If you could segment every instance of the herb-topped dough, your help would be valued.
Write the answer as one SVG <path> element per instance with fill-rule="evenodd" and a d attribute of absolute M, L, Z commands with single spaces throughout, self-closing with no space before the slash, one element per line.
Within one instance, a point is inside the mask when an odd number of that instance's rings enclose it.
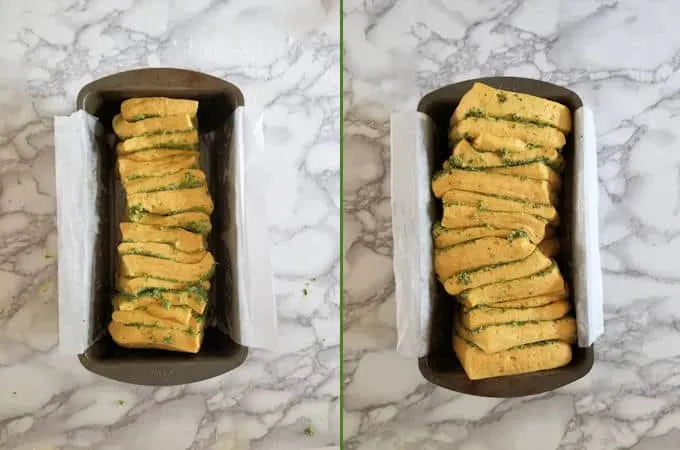
<path fill-rule="evenodd" d="M 199 169 L 199 153 L 191 151 L 187 154 L 170 156 L 166 158 L 147 161 L 141 161 L 123 157 L 118 159 L 117 166 L 119 175 L 124 184 L 131 179 L 150 177 L 166 176 L 187 169 Z"/>
<path fill-rule="evenodd" d="M 481 117 L 469 117 L 457 123 L 452 129 L 449 135 L 450 141 L 457 141 L 461 139 L 473 139 L 484 133 L 488 133 L 500 137 L 518 139 L 533 145 L 551 148 L 562 148 L 566 143 L 566 138 L 562 132 L 554 128 L 546 126 L 539 126 L 529 123 L 515 122 L 491 118 Z"/>
<path fill-rule="evenodd" d="M 486 326 L 495 324 L 537 321 L 555 320 L 565 316 L 571 309 L 571 304 L 567 301 L 562 300 L 550 303 L 539 307 L 531 308 L 524 307 L 514 308 L 500 306 L 502 303 L 495 307 L 479 306 L 460 313 L 460 321 L 464 328 L 471 330 Z"/>
<path fill-rule="evenodd" d="M 213 257 L 210 252 L 205 252 L 203 258 L 199 261 L 195 263 L 184 263 L 142 255 L 122 255 L 120 258 L 120 273 L 124 276 L 132 278 L 135 277 L 151 277 L 164 280 L 187 282 L 196 282 L 206 280 L 212 276 L 215 266 Z"/>
<path fill-rule="evenodd" d="M 570 361 L 576 334 L 576 322 L 571 315 L 572 306 L 566 284 L 553 257 L 559 257 L 561 233 L 558 206 L 563 185 L 562 174 L 565 164 L 561 150 L 572 127 L 571 111 L 565 106 L 553 101 L 521 93 L 507 91 L 476 83 L 461 99 L 451 117 L 449 135 L 451 154 L 432 179 L 432 192 L 442 203 L 442 215 L 432 228 L 435 273 L 449 295 L 454 296 L 458 303 L 452 347 L 470 380 L 518 374 L 563 366 Z"/>
<path fill-rule="evenodd" d="M 122 275 L 118 277 L 117 284 L 118 291 L 124 294 L 135 296 L 147 292 L 145 291 L 166 290 L 173 291 L 192 290 L 197 288 L 206 290 L 210 288 L 210 281 L 203 281 L 199 283 L 164 280 L 150 277 L 141 277 L 129 278 Z"/>
<path fill-rule="evenodd" d="M 524 141 L 518 138 L 498 136 L 482 131 L 471 141 L 474 148 L 481 152 L 521 153 L 528 152 L 534 150 L 546 156 L 549 162 L 558 159 L 560 147 L 544 147 Z"/>
<path fill-rule="evenodd" d="M 207 303 L 207 292 L 202 292 L 196 288 L 191 290 L 181 291 L 162 290 L 148 291 L 138 296 L 132 296 L 123 294 L 119 294 L 114 297 L 113 303 L 115 309 L 126 310 L 132 310 L 146 307 L 157 304 L 164 308 L 177 307 L 187 307 L 199 314 L 204 314 Z"/>
<path fill-rule="evenodd" d="M 114 321 L 110 321 L 108 328 L 109 333 L 118 346 L 129 348 L 138 348 L 157 349 L 190 353 L 197 353 L 200 349 L 201 344 L 203 337 L 203 333 L 195 333 L 188 329 L 184 330 L 178 330 L 152 326 L 132 325 L 127 325 Z"/>
<path fill-rule="evenodd" d="M 572 317 L 566 317 L 555 320 L 516 322 L 495 324 L 485 326 L 470 330 L 465 327 L 458 316 L 455 325 L 457 334 L 466 341 L 471 342 L 487 353 L 494 353 L 523 345 L 552 340 L 557 340 L 574 344 L 576 336 L 576 320 Z"/>
<path fill-rule="evenodd" d="M 435 223 L 432 232 L 435 245 L 436 248 L 441 248 L 468 241 L 484 237 L 505 237 L 509 236 L 513 233 L 513 229 L 496 228 L 489 225 L 458 228 L 445 228 L 440 221 Z"/>
<path fill-rule="evenodd" d="M 560 175 L 547 165 L 542 162 L 534 162 L 526 164 L 493 168 L 483 169 L 484 170 L 492 173 L 496 173 L 518 177 L 521 179 L 528 179 L 546 181 L 553 189 L 558 190 L 561 188 L 562 182 Z"/>
<path fill-rule="evenodd" d="M 489 265 L 518 260 L 525 258 L 533 252 L 534 247 L 526 236 L 520 236 L 514 239 L 491 237 L 482 238 L 435 250 L 434 263 L 435 271 L 440 279 L 444 280 L 456 273 L 465 270 L 472 270 Z"/>
<path fill-rule="evenodd" d="M 454 334 L 452 346 L 455 353 L 469 378 L 473 380 L 541 371 L 563 366 L 569 363 L 572 357 L 572 349 L 570 344 L 558 340 L 540 342 L 521 346 L 495 353 L 487 353 L 475 345 Z"/>
<path fill-rule="evenodd" d="M 455 228 L 470 227 L 484 225 L 489 225 L 498 228 L 510 228 L 516 231 L 510 237 L 515 236 L 520 232 L 527 235 L 530 240 L 535 244 L 539 243 L 544 237 L 547 222 L 543 219 L 532 215 L 520 212 L 502 212 L 486 210 L 477 206 L 473 206 L 455 203 L 445 203 L 441 224 L 447 228 Z"/>
<path fill-rule="evenodd" d="M 128 139 L 134 137 L 145 136 L 157 134 L 166 134 L 176 132 L 184 132 L 193 130 L 195 127 L 191 115 L 183 114 L 176 115 L 150 118 L 133 122 L 126 121 L 121 115 L 116 115 L 113 119 L 113 129 L 120 139 Z"/>
<path fill-rule="evenodd" d="M 453 189 L 446 192 L 442 197 L 442 203 L 456 203 L 471 206 L 475 206 L 480 209 L 490 211 L 523 213 L 539 217 L 551 223 L 559 223 L 559 218 L 558 213 L 555 207 L 551 205 L 545 205 L 532 203 L 528 201 L 524 201 L 500 197 L 492 195 Z"/>
<path fill-rule="evenodd" d="M 116 147 L 118 155 L 117 168 L 126 196 L 128 222 L 120 222 L 121 242 L 118 247 L 119 257 L 117 287 L 119 293 L 112 298 L 113 312 L 108 329 L 113 340 L 120 346 L 130 348 L 150 348 L 192 353 L 198 353 L 202 341 L 210 287 L 216 264 L 212 253 L 206 249 L 206 237 L 212 229 L 210 216 L 214 207 L 208 188 L 208 179 L 200 167 L 199 136 L 195 119 L 198 107 L 197 101 L 156 97 L 126 100 L 122 103 L 121 113 L 113 119 L 113 129 L 121 140 Z"/>
<path fill-rule="evenodd" d="M 145 136 L 134 137 L 121 142 L 116 146 L 117 154 L 122 155 L 134 152 L 157 148 L 186 149 L 198 149 L 199 143 L 198 131 L 194 130 L 192 131 L 180 132 L 165 134 L 160 134 Z"/>
<path fill-rule="evenodd" d="M 565 283 L 555 263 L 551 267 L 540 272 L 524 277 L 508 281 L 504 281 L 470 289 L 464 291 L 460 294 L 459 299 L 462 304 L 467 307 L 473 307 L 479 305 L 497 303 L 527 297 L 550 294 L 560 295 L 566 293 Z"/>
<path fill-rule="evenodd" d="M 493 264 L 473 270 L 461 271 L 455 273 L 444 281 L 444 286 L 447 292 L 452 295 L 456 295 L 466 290 L 499 282 L 521 278 L 543 271 L 551 267 L 553 263 L 550 259 L 541 252 L 532 247 L 532 253 L 525 258 L 503 263 L 497 262 Z"/>
<path fill-rule="evenodd" d="M 132 223 L 121 223 L 120 227 L 122 238 L 122 242 L 137 243 L 154 242 L 159 243 L 163 243 L 171 245 L 180 251 L 187 252 L 196 252 L 205 250 L 205 241 L 204 236 L 181 229 L 165 229 L 157 226 Z"/>
<path fill-rule="evenodd" d="M 168 148 L 159 148 L 155 149 L 152 149 L 131 153 L 125 155 L 125 159 L 132 161 L 153 161 L 177 156 L 194 157 L 198 158 L 199 152 L 195 150 L 169 149 Z M 196 163 L 196 167 L 198 167 L 198 163 Z"/>
<path fill-rule="evenodd" d="M 214 206 L 211 196 L 205 187 L 167 191 L 159 191 L 129 194 L 128 197 L 128 207 L 132 209 L 136 209 L 153 214 L 164 215 L 171 215 L 184 212 L 202 212 L 209 215 L 213 212 Z"/>
<path fill-rule="evenodd" d="M 187 263 L 192 264 L 200 262 L 206 256 L 207 252 L 203 251 L 189 252 L 180 251 L 172 244 L 157 242 L 124 242 L 118 245 L 119 255 L 138 255 L 151 256 L 157 258 L 169 260 L 181 263 Z"/>
<path fill-rule="evenodd" d="M 168 175 L 128 179 L 122 183 L 127 194 L 132 194 L 167 190 L 188 189 L 198 187 L 205 186 L 206 182 L 206 177 L 202 170 L 196 169 L 184 169 Z"/>
<path fill-rule="evenodd" d="M 128 220 L 135 223 L 141 224 L 158 226 L 164 228 L 180 228 L 203 235 L 208 235 L 212 229 L 212 227 L 209 215 L 203 212 L 193 211 L 174 214 L 165 216 L 152 214 L 146 212 L 140 208 L 128 208 Z"/>
<path fill-rule="evenodd" d="M 565 133 L 569 133 L 572 127 L 571 114 L 567 107 L 559 103 L 530 95 L 493 88 L 482 83 L 475 83 L 471 89 L 463 96 L 452 117 L 452 123 L 459 122 L 469 116 L 486 116 L 508 120 L 553 127 L 558 129 Z"/>
<path fill-rule="evenodd" d="M 186 306 L 181 306 L 165 305 L 158 302 L 151 303 L 141 307 L 135 308 L 121 309 L 116 307 L 116 301 L 114 297 L 114 311 L 127 311 L 138 310 L 158 318 L 170 320 L 183 325 L 188 325 L 193 316 L 192 309 Z"/>
<path fill-rule="evenodd" d="M 136 121 L 151 117 L 178 115 L 184 114 L 194 118 L 197 114 L 199 103 L 194 100 L 178 99 L 162 97 L 147 97 L 143 98 L 134 98 L 123 101 L 121 105 L 121 116 L 128 121 Z"/>
<path fill-rule="evenodd" d="M 488 304 L 484 306 L 488 308 L 534 308 L 544 306 L 544 305 L 558 301 L 567 300 L 567 292 L 564 291 L 553 294 L 541 295 L 496 303 L 494 304 Z"/>
<path fill-rule="evenodd" d="M 151 326 L 168 329 L 179 330 L 189 330 L 198 334 L 202 329 L 202 318 L 198 315 L 192 315 L 187 325 L 182 324 L 173 320 L 157 317 L 150 314 L 146 310 L 137 309 L 135 310 L 115 310 L 112 315 L 112 320 L 127 325 L 134 325 Z"/>
<path fill-rule="evenodd" d="M 456 169 L 451 169 L 437 173 L 432 182 L 432 188 L 436 197 L 440 198 L 449 190 L 456 189 L 493 195 L 514 199 L 523 200 L 539 204 L 556 204 L 558 197 L 556 193 L 546 181 L 534 180 L 524 180 L 518 177 L 484 172 L 479 172 Z"/>
<path fill-rule="evenodd" d="M 496 168 L 506 168 L 510 166 L 519 166 L 537 162 L 543 163 L 557 170 L 561 169 L 563 165 L 563 161 L 562 157 L 558 151 L 553 149 L 537 148 L 528 149 L 521 152 L 509 152 L 503 148 L 497 148 L 487 151 L 481 151 L 472 145 L 466 140 L 461 140 L 455 146 L 453 150 L 452 155 L 444 166 L 446 168 L 460 168 L 467 169 L 484 170 Z"/>

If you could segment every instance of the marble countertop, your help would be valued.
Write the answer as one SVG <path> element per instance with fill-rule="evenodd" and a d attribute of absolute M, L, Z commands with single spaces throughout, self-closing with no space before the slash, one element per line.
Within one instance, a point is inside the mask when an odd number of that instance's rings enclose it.
<path fill-rule="evenodd" d="M 345 67 L 344 212 L 345 398 L 345 436 L 348 449 L 481 449 L 564 450 L 632 448 L 639 450 L 678 448 L 680 437 L 680 282 L 680 269 L 677 263 L 680 230 L 678 172 L 680 66 L 677 56 L 680 41 L 680 29 L 673 19 L 680 11 L 676 2 L 658 0 L 651 9 L 631 0 L 608 1 L 502 0 L 452 2 L 409 0 L 370 2 L 347 0 L 344 7 Z M 584 379 L 551 393 L 523 399 L 486 399 L 456 394 L 428 384 L 420 374 L 415 361 L 395 355 L 394 284 L 391 262 L 389 167 L 389 113 L 413 108 L 425 92 L 456 81 L 489 75 L 511 75 L 537 78 L 564 85 L 576 91 L 595 112 L 598 133 L 600 232 L 604 276 L 606 333 L 597 343 L 595 368 Z"/>
<path fill-rule="evenodd" d="M 323 0 L 266 1 L 190 1 L 11 0 L 0 4 L 0 262 L 0 449 L 104 448 L 109 449 L 290 449 L 337 448 L 339 437 L 339 151 L 339 2 Z M 245 365 L 227 375 L 193 385 L 157 388 L 128 385 L 101 378 L 84 370 L 75 357 L 61 357 L 57 350 L 56 239 L 53 116 L 73 112 L 78 89 L 91 80 L 126 69 L 158 66 L 187 67 L 224 78 L 241 87 L 247 104 L 264 107 L 266 141 L 276 170 L 270 181 L 275 188 L 268 193 L 281 338 L 281 354 L 251 351 Z"/>

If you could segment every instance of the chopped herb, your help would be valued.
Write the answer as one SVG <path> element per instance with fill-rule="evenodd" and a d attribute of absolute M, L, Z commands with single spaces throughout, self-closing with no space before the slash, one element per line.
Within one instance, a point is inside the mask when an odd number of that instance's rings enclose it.
<path fill-rule="evenodd" d="M 303 295 L 306 296 L 308 295 L 308 290 L 307 288 L 303 288 Z"/>
<path fill-rule="evenodd" d="M 512 241 L 516 239 L 524 238 L 528 238 L 528 236 L 526 232 L 521 230 L 515 230 L 510 233 L 506 237 L 508 241 Z"/>
<path fill-rule="evenodd" d="M 445 231 L 445 228 L 442 226 L 440 221 L 438 221 L 433 225 L 433 229 L 432 231 L 434 236 L 438 236 L 440 234 Z"/>
<path fill-rule="evenodd" d="M 445 170 L 439 170 L 433 175 L 433 179 L 436 179 L 442 176 L 446 175 L 447 171 Z"/>
<path fill-rule="evenodd" d="M 162 307 L 167 310 L 170 309 L 171 305 L 170 301 L 166 299 L 163 299 L 161 305 L 162 303 Z"/>
<path fill-rule="evenodd" d="M 465 162 L 462 158 L 456 155 L 454 155 L 449 158 L 445 164 L 445 169 L 450 169 L 452 165 L 452 167 L 457 167 L 461 168 L 466 167 L 467 164 Z"/>
<path fill-rule="evenodd" d="M 213 277 L 215 270 L 215 265 L 213 265 L 213 267 L 204 275 L 200 278 L 201 281 L 205 281 L 210 279 Z"/>
<path fill-rule="evenodd" d="M 304 435 L 308 437 L 312 437 L 314 434 L 314 432 L 311 426 L 307 426 L 304 430 Z"/>
<path fill-rule="evenodd" d="M 526 143 L 526 145 L 525 145 L 527 149 L 531 149 L 540 148 L 541 146 L 537 144 L 531 143 Z"/>
<path fill-rule="evenodd" d="M 522 181 L 524 181 L 528 180 L 528 177 L 524 175 L 520 175 L 522 176 L 519 176 L 519 179 Z"/>
<path fill-rule="evenodd" d="M 484 205 L 483 200 L 479 200 L 477 203 L 476 207 L 478 211 L 483 211 L 484 209 Z"/>
<path fill-rule="evenodd" d="M 200 180 L 190 172 L 186 172 L 184 175 L 183 179 L 179 186 L 181 188 L 190 188 L 200 186 L 202 185 L 202 181 Z"/>
<path fill-rule="evenodd" d="M 194 294 L 207 301 L 208 292 L 209 291 L 202 286 L 198 285 L 194 285 L 189 287 L 186 290 L 189 292 Z"/>
<path fill-rule="evenodd" d="M 196 222 L 191 222 L 184 225 L 183 228 L 193 232 L 204 235 L 208 235 L 212 228 L 209 221 L 198 221 Z"/>
<path fill-rule="evenodd" d="M 147 116 L 143 114 L 137 114 L 133 116 L 133 121 L 137 121 L 145 119 Z"/>
<path fill-rule="evenodd" d="M 472 108 L 466 112 L 465 118 L 473 117 L 478 118 L 486 117 L 483 111 L 477 108 Z"/>
<path fill-rule="evenodd" d="M 514 114 L 509 114 L 501 118 L 507 120 L 514 122 L 527 124 L 536 126 L 541 127 L 550 127 L 554 128 L 553 125 L 547 122 L 536 119 L 531 119 L 525 118 L 513 113 Z"/>
<path fill-rule="evenodd" d="M 503 103 L 507 101 L 507 98 L 505 94 L 501 92 L 499 92 L 498 91 L 497 96 L 499 103 Z"/>
<path fill-rule="evenodd" d="M 129 208 L 127 214 L 130 221 L 134 222 L 138 222 L 142 220 L 146 213 L 145 212 L 143 208 L 139 205 L 136 205 Z"/>
<path fill-rule="evenodd" d="M 469 273 L 464 271 L 465 272 L 459 272 L 457 275 L 458 282 L 464 285 L 466 285 L 470 283 L 471 282 L 471 278 Z"/>
<path fill-rule="evenodd" d="M 162 341 L 165 344 L 171 344 L 172 342 L 172 336 L 170 335 L 168 335 L 164 337 Z"/>
<path fill-rule="evenodd" d="M 123 406 L 127 403 L 125 402 L 127 401 L 120 399 L 118 400 L 117 401 L 118 405 Z"/>

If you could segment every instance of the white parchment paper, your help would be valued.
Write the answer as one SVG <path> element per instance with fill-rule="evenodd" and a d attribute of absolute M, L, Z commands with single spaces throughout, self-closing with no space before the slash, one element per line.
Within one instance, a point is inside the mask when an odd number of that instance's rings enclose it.
<path fill-rule="evenodd" d="M 250 347 L 276 350 L 278 339 L 277 313 L 273 284 L 266 204 L 266 191 L 269 167 L 267 161 L 264 142 L 263 125 L 263 116 L 259 111 L 239 106 L 234 113 L 234 130 L 232 138 L 230 167 L 235 171 L 234 182 L 234 206 L 236 210 L 236 254 L 232 256 L 237 282 L 238 302 L 236 306 L 238 313 L 232 316 L 232 337 L 241 344 Z"/>
<path fill-rule="evenodd" d="M 599 243 L 598 212 L 597 146 L 595 124 L 592 111 L 586 107 L 581 107 L 574 114 L 575 136 L 575 159 L 574 182 L 576 206 L 573 219 L 573 232 L 574 252 L 572 264 L 574 297 L 576 302 L 576 316 L 578 327 L 578 346 L 589 347 L 604 331 L 603 304 L 603 286 Z"/>
<path fill-rule="evenodd" d="M 433 123 L 427 115 L 417 112 L 394 113 L 391 117 L 391 193 L 393 248 L 393 265 L 395 277 L 396 320 L 398 333 L 397 342 L 397 351 L 404 356 L 419 357 L 427 354 L 431 303 L 435 290 L 432 254 L 433 248 L 431 233 L 433 218 L 430 189 L 431 177 L 433 163 L 432 152 L 427 150 L 433 145 Z"/>
<path fill-rule="evenodd" d="M 83 353 L 92 343 L 96 330 L 93 330 L 94 278 L 94 247 L 98 224 L 97 209 L 97 179 L 98 155 L 95 138 L 97 119 L 80 110 L 67 117 L 55 117 L 55 147 L 59 249 L 58 261 L 59 303 L 59 349 L 62 354 L 73 355 Z M 241 107 L 235 110 L 233 120 L 234 128 L 230 145 L 230 170 L 235 171 L 229 189 L 236 215 L 235 251 L 230 256 L 238 299 L 223 299 L 232 302 L 230 332 L 233 339 L 244 346 L 276 350 L 278 338 L 277 311 L 273 287 L 265 193 L 268 167 L 260 111 Z"/>
<path fill-rule="evenodd" d="M 91 344 L 91 338 L 94 334 L 93 325 L 92 306 L 94 295 L 94 248 L 99 220 L 96 207 L 97 195 L 98 160 L 94 139 L 97 119 L 81 110 L 67 117 L 55 117 L 55 161 L 58 238 L 58 294 L 59 316 L 59 349 L 62 354 L 73 355 L 81 353 Z"/>
<path fill-rule="evenodd" d="M 393 251 L 393 259 L 396 287 L 397 352 L 407 357 L 420 357 L 426 355 L 428 346 L 430 315 L 434 292 L 431 228 L 433 223 L 431 189 L 433 130 L 433 124 L 426 114 L 413 111 L 391 114 L 391 180 Z M 573 294 L 575 301 L 579 347 L 589 347 L 604 331 L 602 277 L 599 249 L 597 199 L 598 193 L 595 127 L 592 112 L 584 106 L 575 112 L 575 200 L 578 204 L 572 226 L 575 252 L 572 263 L 574 273 Z"/>

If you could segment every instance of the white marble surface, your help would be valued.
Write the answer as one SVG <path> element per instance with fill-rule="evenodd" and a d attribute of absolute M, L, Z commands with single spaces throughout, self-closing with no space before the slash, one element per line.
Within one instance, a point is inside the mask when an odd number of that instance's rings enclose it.
<path fill-rule="evenodd" d="M 680 448 L 680 267 L 677 263 L 680 226 L 679 205 L 680 85 L 680 29 L 675 18 L 680 11 L 677 1 L 522 0 L 447 1 L 394 0 L 374 1 L 346 0 L 344 5 L 345 97 L 344 237 L 345 373 L 345 436 L 348 449 L 440 449 L 605 450 L 626 448 L 660 450 Z M 598 341 L 596 366 L 585 379 L 550 394 L 515 400 L 486 399 L 460 395 L 429 385 L 420 375 L 415 361 L 396 356 L 389 195 L 389 112 L 413 107 L 425 92 L 455 81 L 487 75 L 515 75 L 538 78 L 569 86 L 595 110 L 599 143 L 600 234 L 605 278 L 606 335 Z"/>
<path fill-rule="evenodd" d="M 104 448 L 109 449 L 311 449 L 338 445 L 339 345 L 339 2 L 333 0 L 251 1 L 107 0 L 0 0 L 0 270 L 0 449 Z M 77 91 L 88 81 L 122 70 L 150 66 L 170 66 L 197 69 L 229 80 L 242 87 L 247 103 L 265 108 L 266 137 L 274 168 L 269 196 L 274 244 L 273 256 L 283 353 L 251 352 L 245 366 L 212 380 L 187 386 L 152 388 L 112 382 L 85 371 L 75 359 L 57 354 L 56 249 L 55 193 L 52 116 L 73 111 Z"/>

